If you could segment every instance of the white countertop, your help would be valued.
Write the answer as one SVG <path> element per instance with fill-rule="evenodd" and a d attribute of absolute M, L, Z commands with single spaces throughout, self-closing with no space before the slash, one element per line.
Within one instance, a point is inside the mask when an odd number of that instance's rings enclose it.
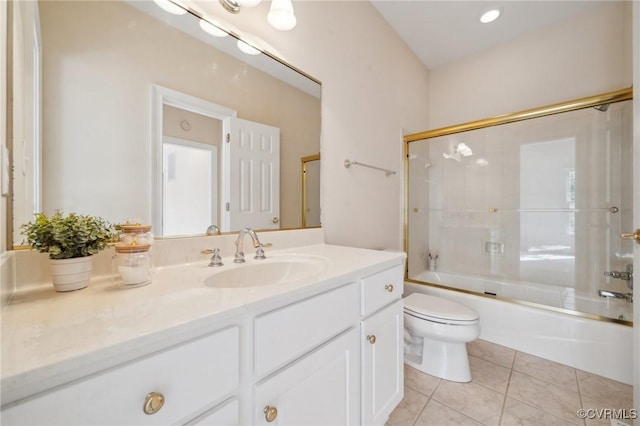
<path fill-rule="evenodd" d="M 203 283 L 208 276 L 227 270 L 245 266 L 233 264 L 232 257 L 223 257 L 224 267 L 208 268 L 208 261 L 158 268 L 150 285 L 134 288 L 122 288 L 106 278 L 92 280 L 88 288 L 68 293 L 56 293 L 50 284 L 18 290 L 2 314 L 1 371 L 2 405 L 67 382 L 212 331 L 237 317 L 251 312 L 264 311 L 325 291 L 354 279 L 373 266 L 378 270 L 404 263 L 404 253 L 380 251 L 321 244 L 282 250 L 267 250 L 267 260 L 254 260 L 247 252 L 247 263 L 266 262 L 280 254 L 297 254 L 327 258 L 327 267 L 317 275 L 305 280 L 259 287 L 233 288 L 214 288 Z"/>

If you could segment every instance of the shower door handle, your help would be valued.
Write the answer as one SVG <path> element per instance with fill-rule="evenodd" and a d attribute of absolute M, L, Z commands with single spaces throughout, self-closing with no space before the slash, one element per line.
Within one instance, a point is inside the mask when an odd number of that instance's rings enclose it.
<path fill-rule="evenodd" d="M 620 236 L 622 239 L 629 240 L 634 240 L 638 243 L 640 243 L 640 229 L 635 229 L 637 230 L 633 233 L 624 233 L 620 234 Z"/>

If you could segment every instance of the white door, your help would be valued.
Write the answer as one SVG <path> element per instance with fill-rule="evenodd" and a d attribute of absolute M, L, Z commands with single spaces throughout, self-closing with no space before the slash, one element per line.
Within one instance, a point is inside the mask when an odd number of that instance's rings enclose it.
<path fill-rule="evenodd" d="M 225 145 L 225 157 L 228 161 L 229 175 L 225 184 L 225 199 L 229 204 L 223 210 L 223 231 L 229 231 L 238 230 L 245 227 L 256 229 L 280 229 L 280 199 L 279 195 L 280 181 L 279 165 L 280 161 L 279 138 L 280 132 L 279 128 L 232 117 L 229 141 Z"/>
<path fill-rule="evenodd" d="M 392 411 L 402 399 L 404 390 L 403 371 L 404 358 L 403 349 L 403 302 L 399 300 L 362 322 L 361 330 L 362 354 L 362 425 L 383 425 Z"/>
<path fill-rule="evenodd" d="M 256 385 L 254 397 L 254 425 L 289 425 L 293 426 L 316 425 L 359 425 L 359 351 L 358 330 L 354 328 L 266 380 Z"/>

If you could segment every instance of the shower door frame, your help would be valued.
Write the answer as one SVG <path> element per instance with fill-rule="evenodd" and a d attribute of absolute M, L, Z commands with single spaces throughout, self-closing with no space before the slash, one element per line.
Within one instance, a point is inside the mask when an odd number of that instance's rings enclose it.
<path fill-rule="evenodd" d="M 517 112 L 436 129 L 405 135 L 403 139 L 404 171 L 404 185 L 403 228 L 404 250 L 407 255 L 407 260 L 405 268 L 405 282 L 435 287 L 513 303 L 568 314 L 575 316 L 622 324 L 628 326 L 634 326 L 632 321 L 606 317 L 600 315 L 583 312 L 521 300 L 484 294 L 464 289 L 460 289 L 416 280 L 409 278 L 409 183 L 410 179 L 409 172 L 409 147 L 411 143 L 427 139 L 495 126 L 518 122 L 583 109 L 594 107 L 604 104 L 633 100 L 633 88 L 632 87 L 575 100 Z M 639 154 L 634 148 L 634 156 L 638 158 Z M 634 255 L 634 262 L 639 262 Z M 638 213 L 634 209 L 634 214 Z"/>

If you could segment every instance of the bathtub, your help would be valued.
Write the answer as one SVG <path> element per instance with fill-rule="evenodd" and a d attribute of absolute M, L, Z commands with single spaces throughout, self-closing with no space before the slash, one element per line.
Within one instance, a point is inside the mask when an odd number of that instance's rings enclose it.
<path fill-rule="evenodd" d="M 531 286 L 527 289 L 516 288 L 516 283 L 497 281 L 467 275 L 425 271 L 405 282 L 404 296 L 417 292 L 438 296 L 461 303 L 476 310 L 480 315 L 481 339 L 631 385 L 633 380 L 633 328 L 627 325 L 563 313 L 562 309 L 579 310 L 565 307 L 572 302 L 575 308 L 597 308 L 599 315 L 608 314 L 622 315 L 626 318 L 632 319 L 632 305 L 626 306 L 619 301 L 615 303 L 582 297 L 567 297 L 564 293 L 555 294 L 557 290 L 538 285 Z M 493 296 L 479 295 L 417 283 L 416 280 L 481 293 L 494 293 L 499 297 L 529 300 L 521 297 L 523 291 L 540 296 L 535 303 L 546 303 L 560 299 L 557 311 L 529 305 L 501 300 Z"/>

